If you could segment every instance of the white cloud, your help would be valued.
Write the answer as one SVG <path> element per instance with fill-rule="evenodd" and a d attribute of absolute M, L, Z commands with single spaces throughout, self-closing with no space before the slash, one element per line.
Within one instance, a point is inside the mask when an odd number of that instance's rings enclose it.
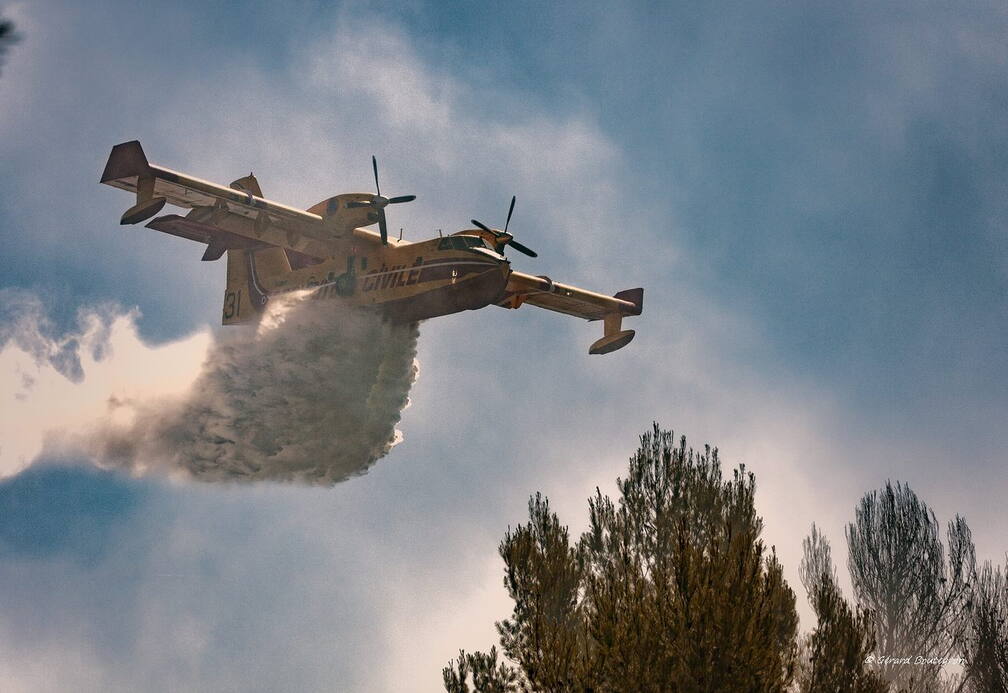
<path fill-rule="evenodd" d="M 154 347 L 143 342 L 136 331 L 137 311 L 82 310 L 78 320 L 80 327 L 68 334 L 56 336 L 47 335 L 38 327 L 46 325 L 48 319 L 38 301 L 30 301 L 22 305 L 16 321 L 4 325 L 13 332 L 0 346 L 0 392 L 5 401 L 0 426 L 0 476 L 16 474 L 42 452 L 47 436 L 77 434 L 104 422 L 116 414 L 111 402 L 178 395 L 189 387 L 198 373 L 210 340 L 209 334 L 203 330 L 179 341 Z M 13 292 L 4 292 L 0 298 L 6 305 L 15 300 Z"/>

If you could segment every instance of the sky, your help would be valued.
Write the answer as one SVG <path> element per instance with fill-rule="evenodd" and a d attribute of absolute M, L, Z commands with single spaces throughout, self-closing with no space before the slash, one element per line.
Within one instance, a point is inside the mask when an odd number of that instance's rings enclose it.
<path fill-rule="evenodd" d="M 497 546 L 507 528 L 525 520 L 527 497 L 541 490 L 576 535 L 587 524 L 586 501 L 597 486 L 610 494 L 651 421 L 719 449 L 726 468 L 741 463 L 756 474 L 758 510 L 798 598 L 803 629 L 812 626 L 797 575 L 802 539 L 815 521 L 844 565 L 844 527 L 861 495 L 890 479 L 908 482 L 944 522 L 960 512 L 971 526 L 980 559 L 1004 560 L 1008 385 L 1008 123 L 1008 11 L 1000 3 L 631 3 L 592 7 L 570 3 L 254 3 L 240 10 L 183 2 L 143 8 L 127 2 L 35 2 L 0 5 L 22 36 L 0 68 L 0 592 L 0 688 L 7 690 L 440 690 L 440 670 L 459 649 L 486 649 L 495 641 L 494 621 L 510 613 Z M 600 327 L 530 307 L 474 311 L 424 322 L 417 343 L 417 377 L 397 428 L 403 440 L 364 474 L 327 488 L 285 483 L 222 484 L 99 468 L 65 437 L 114 416 L 108 402 L 178 397 L 192 387 L 221 331 L 219 316 L 224 263 L 201 263 L 199 245 L 117 222 L 130 196 L 96 183 L 112 145 L 139 138 L 152 162 L 222 184 L 254 171 L 267 198 L 303 209 L 335 193 L 372 189 L 369 155 L 377 155 L 384 192 L 418 196 L 388 214 L 409 241 L 466 227 L 472 217 L 500 227 L 516 194 L 511 230 L 540 257 L 515 256 L 515 268 L 605 293 L 643 286 L 645 313 L 624 323 L 638 334 L 628 347 L 602 358 L 586 354 Z"/>

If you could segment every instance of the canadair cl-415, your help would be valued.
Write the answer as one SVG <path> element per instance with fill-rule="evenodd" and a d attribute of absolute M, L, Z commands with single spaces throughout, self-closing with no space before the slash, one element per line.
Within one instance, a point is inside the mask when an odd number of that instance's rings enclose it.
<path fill-rule="evenodd" d="M 251 322 L 259 319 L 271 295 L 309 289 L 315 298 L 340 301 L 350 306 L 382 311 L 391 320 L 411 322 L 492 305 L 515 309 L 526 303 L 603 324 L 603 336 L 590 346 L 590 354 L 605 354 L 630 343 L 635 331 L 622 329 L 622 317 L 641 315 L 643 288 L 625 290 L 609 296 L 512 270 L 504 252 L 506 246 L 534 258 L 537 254 L 515 240 L 508 230 L 515 200 L 511 204 L 504 229 L 494 229 L 472 219 L 475 227 L 425 241 L 411 242 L 389 238 L 385 206 L 415 200 L 415 195 L 384 197 L 380 191 L 376 159 L 372 158 L 377 193 L 349 193 L 333 196 L 303 211 L 265 199 L 256 179 L 251 173 L 226 187 L 149 163 L 138 140 L 115 145 L 99 182 L 135 193 L 137 202 L 122 215 L 120 224 L 135 224 L 157 215 L 167 203 L 191 210 L 184 216 L 173 214 L 155 217 L 146 227 L 206 244 L 202 260 L 211 261 L 227 255 L 227 278 L 222 317 L 223 325 Z M 379 233 L 362 228 L 378 223 Z"/>

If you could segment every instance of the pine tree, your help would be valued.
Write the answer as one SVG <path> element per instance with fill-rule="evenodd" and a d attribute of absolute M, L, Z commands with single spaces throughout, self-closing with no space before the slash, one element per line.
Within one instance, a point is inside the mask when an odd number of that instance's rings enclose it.
<path fill-rule="evenodd" d="M 1008 576 L 1008 563 L 1003 573 L 1000 567 L 994 568 L 990 562 L 986 562 L 978 574 L 974 587 L 965 629 L 961 637 L 961 648 L 965 666 L 965 673 L 973 691 L 980 693 L 998 693 L 1008 690 Z"/>
<path fill-rule="evenodd" d="M 850 573 L 857 603 L 869 613 L 877 643 L 875 659 L 878 671 L 898 688 L 920 691 L 943 689 L 939 667 L 918 663 L 916 658 L 939 659 L 953 656 L 965 625 L 972 579 L 975 573 L 975 556 L 970 530 L 959 515 L 949 522 L 947 530 L 948 562 L 933 511 L 904 484 L 887 482 L 882 489 L 866 494 L 856 508 L 854 521 L 847 528 Z"/>
<path fill-rule="evenodd" d="M 867 660 L 875 645 L 870 616 L 861 609 L 852 610 L 839 589 L 828 542 L 813 525 L 810 536 L 803 541 L 804 554 L 799 573 L 817 618 L 817 626 L 802 642 L 798 679 L 800 693 L 816 693 L 820 691 L 830 691 L 834 693 L 881 693 L 888 690 L 886 682 L 867 665 Z"/>
<path fill-rule="evenodd" d="M 598 491 L 589 501 L 590 527 L 575 545 L 544 497 L 531 497 L 528 523 L 508 531 L 499 549 L 505 564 L 505 584 L 515 605 L 511 617 L 498 624 L 502 650 L 510 664 L 496 665 L 496 655 L 461 655 L 443 671 L 447 690 L 462 692 L 478 658 L 482 671 L 497 671 L 499 681 L 514 674 L 513 690 L 586 691 L 784 691 L 794 675 L 797 619 L 794 594 L 784 580 L 774 550 L 768 552 L 759 538 L 763 525 L 754 508 L 755 477 L 739 466 L 728 481 L 723 478 L 717 452 L 707 447 L 701 455 L 688 448 L 684 437 L 676 447 L 672 434 L 656 426 L 643 437 L 625 480 L 616 480 L 620 496 L 616 503 Z"/>
<path fill-rule="evenodd" d="M 463 650 L 459 651 L 458 659 L 453 661 L 442 671 L 447 693 L 470 693 L 470 690 L 481 693 L 516 693 L 520 691 L 517 672 L 505 663 L 499 662 L 496 648 L 492 647 L 489 653 L 467 653 Z M 472 689 L 468 686 L 471 679 L 473 685 Z"/>

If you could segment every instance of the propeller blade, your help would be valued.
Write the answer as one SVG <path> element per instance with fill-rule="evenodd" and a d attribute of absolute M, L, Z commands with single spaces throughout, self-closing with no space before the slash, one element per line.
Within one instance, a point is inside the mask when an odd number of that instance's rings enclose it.
<path fill-rule="evenodd" d="M 500 253 L 506 245 L 510 245 L 520 252 L 530 257 L 538 257 L 537 253 L 525 246 L 514 240 L 512 235 L 507 232 L 512 217 L 516 202 L 516 196 L 513 195 L 510 204 L 505 226 L 503 231 L 490 228 L 475 219 L 470 220 L 474 225 L 483 230 L 492 234 L 495 238 L 494 245 L 496 250 Z"/>
<path fill-rule="evenodd" d="M 369 201 L 351 201 L 346 203 L 346 208 L 352 208 L 369 207 L 373 204 Z"/>
<path fill-rule="evenodd" d="M 376 158 L 373 154 L 372 158 L 374 174 L 377 192 L 380 197 L 380 188 L 378 182 L 378 172 L 377 167 Z"/>
<path fill-rule="evenodd" d="M 387 245 L 388 244 L 387 240 L 388 236 L 387 231 L 387 224 L 385 212 L 384 208 L 380 208 L 378 213 L 379 217 L 379 226 L 381 238 L 383 245 Z"/>
<path fill-rule="evenodd" d="M 534 258 L 537 257 L 537 253 L 533 251 L 525 246 L 512 239 L 508 241 L 508 245 L 510 245 L 520 252 Z"/>
<path fill-rule="evenodd" d="M 406 195 L 404 196 L 400 196 L 394 197 L 389 199 L 389 204 L 402 203 L 412 201 L 416 199 L 416 195 Z"/>

